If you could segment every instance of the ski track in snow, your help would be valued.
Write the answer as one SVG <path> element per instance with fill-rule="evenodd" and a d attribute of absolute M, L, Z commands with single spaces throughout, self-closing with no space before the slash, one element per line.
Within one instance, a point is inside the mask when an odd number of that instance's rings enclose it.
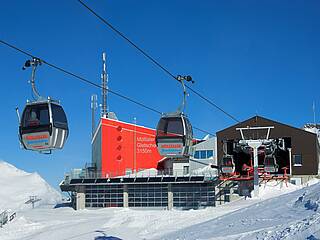
<path fill-rule="evenodd" d="M 305 239 L 310 236 L 320 237 L 320 214 L 316 206 L 319 202 L 320 190 L 320 185 L 318 184 L 313 186 L 284 195 L 270 199 L 264 201 L 212 220 L 189 227 L 167 235 L 164 239 L 243 239 L 266 239 L 270 240 L 279 239 Z M 312 206 L 310 209 L 310 202 L 313 202 Z"/>

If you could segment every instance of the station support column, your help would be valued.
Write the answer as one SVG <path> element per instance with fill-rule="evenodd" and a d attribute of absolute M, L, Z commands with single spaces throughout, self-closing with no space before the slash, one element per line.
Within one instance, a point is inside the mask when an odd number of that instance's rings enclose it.
<path fill-rule="evenodd" d="M 80 210 L 85 209 L 85 186 L 77 186 L 76 189 L 76 210 Z"/>
<path fill-rule="evenodd" d="M 172 186 L 169 182 L 168 187 L 168 210 L 172 210 L 173 208 L 173 197 Z"/>
<path fill-rule="evenodd" d="M 128 202 L 128 185 L 126 184 L 124 184 L 123 189 L 123 206 L 124 208 L 128 208 L 129 207 Z"/>

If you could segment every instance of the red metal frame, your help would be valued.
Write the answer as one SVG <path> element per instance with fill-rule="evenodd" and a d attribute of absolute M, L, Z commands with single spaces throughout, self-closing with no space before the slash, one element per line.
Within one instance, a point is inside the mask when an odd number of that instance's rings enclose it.
<path fill-rule="evenodd" d="M 288 167 L 283 167 L 284 173 L 281 175 L 277 174 L 273 174 L 264 171 L 264 168 L 258 168 L 258 170 L 259 178 L 263 181 L 261 182 L 265 181 L 278 180 L 285 181 L 286 186 L 288 186 L 287 183 L 289 179 L 289 175 L 288 177 L 287 172 Z M 254 179 L 253 172 L 253 167 L 249 166 L 247 169 L 247 175 L 242 175 L 238 173 L 235 172 L 235 173 L 227 175 L 223 174 L 220 174 L 219 179 L 223 181 L 249 181 Z"/>

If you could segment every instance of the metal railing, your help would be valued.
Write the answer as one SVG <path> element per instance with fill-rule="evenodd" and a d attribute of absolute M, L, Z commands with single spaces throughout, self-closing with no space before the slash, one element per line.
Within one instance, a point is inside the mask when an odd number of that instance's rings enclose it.
<path fill-rule="evenodd" d="M 129 178 L 148 177 L 158 177 L 165 176 L 182 177 L 203 176 L 207 178 L 213 178 L 217 177 L 218 173 L 216 169 L 198 169 L 190 171 L 190 172 L 183 169 L 166 169 L 162 170 L 150 169 L 141 170 L 136 172 L 130 172 L 132 171 L 126 173 L 122 172 L 108 172 L 104 173 L 100 170 L 98 170 L 91 168 L 87 168 L 83 169 L 73 169 L 68 173 L 65 174 L 64 184 L 68 184 L 71 179 L 87 179 L 92 178 L 90 179 L 108 178 L 125 177 Z"/>

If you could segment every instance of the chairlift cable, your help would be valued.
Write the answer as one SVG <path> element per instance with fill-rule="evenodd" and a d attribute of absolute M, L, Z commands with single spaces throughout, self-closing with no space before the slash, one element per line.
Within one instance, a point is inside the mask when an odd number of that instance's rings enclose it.
<path fill-rule="evenodd" d="M 121 32 L 117 29 L 105 19 L 99 15 L 92 9 L 82 1 L 80 0 L 78 0 L 80 4 L 81 4 L 89 11 L 105 24 L 110 28 L 116 33 L 124 39 L 140 52 L 142 54 L 156 65 L 173 78 L 177 80 L 175 76 L 166 68 L 163 66 L 156 60 L 152 57 L 145 51 L 127 37 Z"/>
<path fill-rule="evenodd" d="M 32 54 L 13 45 L 5 41 L 0 39 L 0 42 L 8 47 L 17 51 L 32 58 L 34 58 L 38 59 L 43 63 L 59 71 L 78 79 L 83 82 L 98 88 L 103 89 L 103 87 L 85 78 L 73 73 L 58 66 L 48 62 L 38 57 L 36 57 Z M 149 110 L 153 112 L 161 115 L 163 113 L 162 112 L 154 108 L 148 106 L 129 97 L 112 90 L 108 87 L 107 91 L 117 96 L 135 104 Z M 210 135 L 215 136 L 215 134 L 213 134 L 205 130 L 200 129 L 200 128 L 195 127 L 193 128 L 199 131 Z"/>
<path fill-rule="evenodd" d="M 177 77 L 173 74 L 166 68 L 156 60 L 152 57 L 144 50 L 127 37 L 120 31 L 116 28 L 113 25 L 87 5 L 81 0 L 77 1 L 95 16 L 112 30 L 125 40 L 132 46 L 136 49 L 143 55 L 161 69 L 167 74 L 174 79 L 178 81 Z M 186 86 L 187 88 L 199 97 L 208 103 L 212 106 L 220 111 L 230 118 L 238 123 L 240 122 L 239 120 L 232 115 L 216 104 L 214 102 L 203 95 L 189 86 Z"/>

